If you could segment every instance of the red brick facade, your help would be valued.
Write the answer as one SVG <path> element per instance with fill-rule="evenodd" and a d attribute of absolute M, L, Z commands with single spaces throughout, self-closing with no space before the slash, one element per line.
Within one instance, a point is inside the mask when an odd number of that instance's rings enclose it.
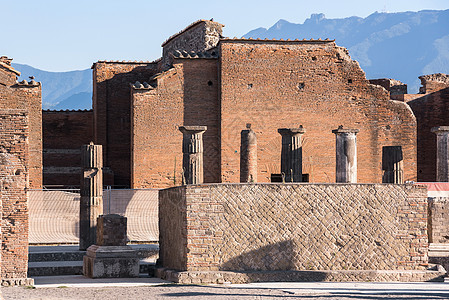
<path fill-rule="evenodd" d="M 2 215 L 1 238 L 2 243 L 1 254 L 1 277 L 5 284 L 10 284 L 16 280 L 21 280 L 26 279 L 27 275 L 28 257 L 28 212 L 26 191 L 28 174 L 27 163 L 29 156 L 28 150 L 29 120 L 27 111 L 14 109 L 10 110 L 1 109 L 0 112 L 0 175 L 1 179 L 0 188 L 2 208 Z"/>
<path fill-rule="evenodd" d="M 432 127 L 443 126 L 449 126 L 449 75 L 439 74 L 435 74 L 420 77 L 422 84 L 421 92 L 424 94 L 413 95 L 417 98 L 407 102 L 416 117 L 417 123 L 417 146 L 418 156 L 417 160 L 418 168 L 417 179 L 421 182 L 431 182 L 436 181 L 436 135 L 430 131 Z"/>
<path fill-rule="evenodd" d="M 181 147 L 182 135 L 177 128 L 182 125 L 201 125 L 209 127 L 204 135 L 204 182 L 239 182 L 240 132 L 250 122 L 258 140 L 258 182 L 269 182 L 272 173 L 280 173 L 281 136 L 277 132 L 278 128 L 296 127 L 301 124 L 306 128 L 303 149 L 303 173 L 308 174 L 310 182 L 335 182 L 335 137 L 331 131 L 340 125 L 361 130 L 358 136 L 358 182 L 382 182 L 382 146 L 403 146 L 405 180 L 416 180 L 416 120 L 406 103 L 391 100 L 387 91 L 368 82 L 358 64 L 350 59 L 346 49 L 336 46 L 333 41 L 265 41 L 238 39 L 225 39 L 221 37 L 221 24 L 209 21 L 198 21 L 163 43 L 164 51 L 162 59 L 152 63 L 124 62 L 98 62 L 93 65 L 94 81 L 94 129 L 95 143 L 104 145 L 105 166 L 111 167 L 115 174 L 115 184 L 135 188 L 172 186 L 181 182 L 182 172 Z"/>
<path fill-rule="evenodd" d="M 81 163 L 81 155 L 80 150 L 82 145 L 88 144 L 94 140 L 93 135 L 93 110 L 77 111 L 56 111 L 44 110 L 42 116 L 43 120 L 43 162 L 44 166 L 43 173 L 43 184 L 47 187 L 77 187 L 80 185 Z"/>
<path fill-rule="evenodd" d="M 0 109 L 19 109 L 28 111 L 30 124 L 29 139 L 29 158 L 27 165 L 29 176 L 29 183 L 31 188 L 41 188 L 42 184 L 42 116 L 41 85 L 33 80 L 27 82 L 25 80 L 19 83 L 15 80 L 20 73 L 15 70 L 10 66 L 11 60 L 2 57 L 0 60 Z"/>

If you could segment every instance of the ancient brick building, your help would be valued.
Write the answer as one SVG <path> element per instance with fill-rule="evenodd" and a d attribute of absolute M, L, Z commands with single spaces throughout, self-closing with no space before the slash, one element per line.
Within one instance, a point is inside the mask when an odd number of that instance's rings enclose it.
<path fill-rule="evenodd" d="M 17 83 L 17 75 L 21 74 L 11 67 L 11 59 L 1 56 L 0 61 L 0 195 L 0 203 L 2 220 L 1 227 L 1 256 L 0 273 L 3 285 L 16 284 L 30 284 L 31 281 L 27 279 L 28 253 L 28 217 L 27 190 L 28 186 L 41 187 L 42 152 L 41 133 L 42 124 L 41 115 L 41 85 L 33 80 Z"/>
<path fill-rule="evenodd" d="M 335 137 L 331 131 L 340 125 L 361 130 L 357 137 L 359 153 L 358 182 L 382 182 L 382 146 L 401 146 L 404 158 L 405 180 L 416 180 L 416 125 L 414 115 L 405 103 L 391 100 L 388 91 L 368 82 L 358 64 L 349 57 L 346 49 L 339 47 L 332 40 L 255 40 L 222 38 L 222 24 L 210 21 L 199 20 L 163 43 L 163 58 L 153 62 L 122 62 L 100 61 L 93 65 L 94 83 L 94 143 L 104 145 L 104 164 L 113 170 L 116 185 L 136 187 L 168 187 L 180 182 L 182 171 L 181 134 L 176 127 L 183 125 L 197 125 L 208 126 L 204 136 L 204 182 L 239 182 L 240 132 L 249 122 L 257 135 L 258 143 L 258 182 L 269 182 L 272 173 L 280 173 L 281 136 L 276 129 L 303 126 L 308 132 L 304 135 L 303 154 L 303 173 L 307 174 L 310 182 L 335 182 Z"/>
<path fill-rule="evenodd" d="M 32 79 L 28 82 L 24 80 L 19 83 L 17 81 L 17 76 L 21 74 L 10 66 L 12 60 L 5 57 L 0 57 L 0 109 L 16 109 L 27 110 L 29 117 L 29 158 L 27 164 L 30 188 L 40 188 L 42 184 L 42 113 L 41 88 L 40 84 Z"/>
<path fill-rule="evenodd" d="M 418 169 L 418 181 L 425 182 L 436 181 L 436 138 L 435 134 L 431 132 L 431 128 L 441 126 L 449 126 L 449 75 L 441 74 L 433 74 L 419 77 L 421 80 L 422 86 L 420 90 L 420 94 L 408 95 L 410 100 L 407 103 L 411 108 L 416 117 L 417 123 L 417 150 L 419 154 L 417 159 Z M 411 99 L 412 95 L 415 99 Z"/>

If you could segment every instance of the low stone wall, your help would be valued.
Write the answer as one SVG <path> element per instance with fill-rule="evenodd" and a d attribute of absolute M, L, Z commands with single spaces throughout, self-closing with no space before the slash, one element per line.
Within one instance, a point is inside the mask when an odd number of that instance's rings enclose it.
<path fill-rule="evenodd" d="M 428 200 L 429 209 L 428 210 L 428 219 L 429 243 L 449 243 L 449 197 L 429 197 Z"/>
<path fill-rule="evenodd" d="M 163 268 L 189 272 L 215 271 L 250 272 L 293 271 L 320 271 L 425 270 L 428 264 L 427 211 L 427 192 L 425 187 L 413 185 L 365 184 L 210 184 L 206 185 L 191 185 L 161 190 L 159 196 L 160 260 Z M 399 271 L 389 277 L 401 276 Z"/>

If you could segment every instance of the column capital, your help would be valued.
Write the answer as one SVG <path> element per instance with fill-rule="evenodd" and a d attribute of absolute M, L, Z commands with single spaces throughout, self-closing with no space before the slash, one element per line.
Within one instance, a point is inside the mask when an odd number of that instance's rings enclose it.
<path fill-rule="evenodd" d="M 304 134 L 306 132 L 305 128 L 301 125 L 300 124 L 299 128 L 282 128 L 278 129 L 278 133 L 280 133 L 282 135 L 291 135 Z"/>
<path fill-rule="evenodd" d="M 205 132 L 207 130 L 207 126 L 180 126 L 179 129 L 183 134 L 192 134 Z"/>
<path fill-rule="evenodd" d="M 332 133 L 337 134 L 349 134 L 351 133 L 356 134 L 361 130 L 357 129 L 351 129 L 343 128 L 343 126 L 341 125 L 336 129 L 332 130 Z"/>
<path fill-rule="evenodd" d="M 431 128 L 431 132 L 435 133 L 436 134 L 445 134 L 449 133 L 449 126 L 437 126 L 439 127 L 435 127 Z"/>

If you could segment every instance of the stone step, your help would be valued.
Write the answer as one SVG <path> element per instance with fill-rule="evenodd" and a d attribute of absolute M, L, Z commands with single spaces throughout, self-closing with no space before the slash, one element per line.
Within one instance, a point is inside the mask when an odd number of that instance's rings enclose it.
<path fill-rule="evenodd" d="M 28 269 L 28 276 L 32 277 L 37 276 L 50 276 L 73 275 L 83 275 L 83 261 L 46 261 L 40 262 L 29 262 Z M 149 270 L 156 264 L 150 261 L 144 260 L 139 261 L 139 272 L 142 273 L 148 274 Z"/>
<path fill-rule="evenodd" d="M 44 262 L 67 261 L 83 261 L 83 257 L 86 253 L 86 251 L 80 251 L 78 245 L 66 245 L 62 246 L 29 246 L 29 262 Z M 157 244 L 145 244 L 141 245 L 130 245 L 133 249 L 137 251 L 137 254 L 140 259 L 144 259 L 154 261 L 156 260 L 158 256 L 159 248 Z"/>
<path fill-rule="evenodd" d="M 44 262 L 65 261 L 83 261 L 83 256 L 86 255 L 86 251 L 72 251 L 68 252 L 30 252 L 29 255 L 29 262 Z"/>

